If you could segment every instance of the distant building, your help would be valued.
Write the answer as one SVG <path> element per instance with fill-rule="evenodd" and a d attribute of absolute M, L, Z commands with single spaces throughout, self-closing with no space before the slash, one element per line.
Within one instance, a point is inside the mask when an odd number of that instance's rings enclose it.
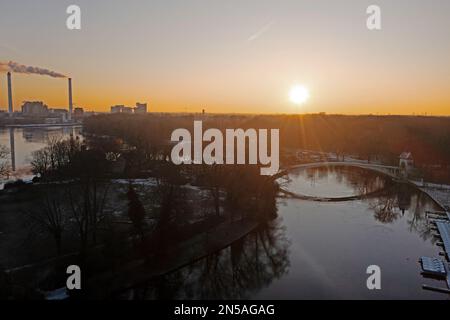
<path fill-rule="evenodd" d="M 112 106 L 111 109 L 111 113 L 122 113 L 122 111 L 125 106 L 123 105 L 114 105 L 116 106 Z"/>
<path fill-rule="evenodd" d="M 413 157 L 411 152 L 402 152 L 399 158 L 399 165 L 400 169 L 407 172 L 414 168 L 414 162 Z"/>
<path fill-rule="evenodd" d="M 46 120 L 47 123 L 62 123 L 67 122 L 68 118 L 68 112 L 66 109 L 60 108 L 55 108 L 53 109 L 49 109 L 49 114 L 46 116 L 48 117 Z"/>
<path fill-rule="evenodd" d="M 51 108 L 53 109 L 49 109 L 49 112 L 53 114 L 66 114 L 69 112 L 65 109 L 61 108 Z"/>
<path fill-rule="evenodd" d="M 84 109 L 80 107 L 78 107 L 74 109 L 73 117 L 76 119 L 79 119 L 83 118 L 84 114 Z"/>
<path fill-rule="evenodd" d="M 136 103 L 136 107 L 127 107 L 123 105 L 116 105 L 111 107 L 111 113 L 118 113 L 133 114 L 131 113 L 139 114 L 143 114 L 147 113 L 147 104 L 145 103 Z"/>
<path fill-rule="evenodd" d="M 31 101 L 25 101 L 22 106 L 22 113 L 23 115 L 32 116 L 40 116 L 44 115 L 48 113 L 48 106 L 46 105 L 41 101 L 35 101 L 29 102 Z"/>
<path fill-rule="evenodd" d="M 93 116 L 97 114 L 97 112 L 91 111 L 85 111 L 84 113 L 84 117 L 86 117 Z"/>
<path fill-rule="evenodd" d="M 125 105 L 116 105 L 111 107 L 111 113 L 133 113 L 133 108 L 124 106 Z"/>
<path fill-rule="evenodd" d="M 64 122 L 66 122 L 66 118 L 64 115 L 64 119 L 59 118 L 55 117 L 50 117 L 44 119 L 46 120 L 44 120 L 46 124 L 58 124 Z"/>
<path fill-rule="evenodd" d="M 122 113 L 131 114 L 133 113 L 133 108 L 131 107 L 125 107 L 122 109 Z"/>
<path fill-rule="evenodd" d="M 147 103 L 136 103 L 136 107 L 134 109 L 134 113 L 137 114 L 143 114 L 147 113 Z"/>

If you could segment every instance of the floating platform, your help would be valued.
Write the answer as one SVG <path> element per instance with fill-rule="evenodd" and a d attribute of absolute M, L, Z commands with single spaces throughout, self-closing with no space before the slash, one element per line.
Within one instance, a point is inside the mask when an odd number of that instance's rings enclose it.
<path fill-rule="evenodd" d="M 447 288 L 443 288 L 426 285 L 422 285 L 422 289 L 444 293 L 450 293 L 450 268 L 448 263 L 438 258 L 421 257 L 420 261 L 423 271 L 423 275 L 446 280 Z"/>
<path fill-rule="evenodd" d="M 445 252 L 448 259 L 450 256 L 450 222 L 438 221 L 436 221 L 436 225 L 438 229 L 440 236 L 442 240 Z"/>
<path fill-rule="evenodd" d="M 430 216 L 437 217 L 441 219 L 445 219 L 446 217 L 449 221 L 450 219 L 450 211 L 426 211 L 426 214 Z"/>
<path fill-rule="evenodd" d="M 432 276 L 444 277 L 447 276 L 447 270 L 444 263 L 441 259 L 437 258 L 421 257 L 420 261 L 421 263 L 424 274 Z"/>

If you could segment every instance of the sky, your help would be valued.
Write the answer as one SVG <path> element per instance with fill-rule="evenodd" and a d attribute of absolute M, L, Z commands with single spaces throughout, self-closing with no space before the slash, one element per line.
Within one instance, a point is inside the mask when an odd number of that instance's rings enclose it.
<path fill-rule="evenodd" d="M 108 111 L 111 105 L 122 104 L 132 106 L 137 102 L 148 102 L 150 111 L 165 112 L 198 112 L 205 108 L 207 112 L 254 113 L 312 113 L 319 112 L 353 114 L 417 114 L 450 115 L 450 1 L 446 0 L 235 0 L 88 0 L 24 0 L 18 1 L 0 0 L 0 61 L 11 61 L 52 70 L 73 77 L 74 103 L 88 110 Z M 35 75 L 13 74 L 14 107 L 17 111 L 24 100 L 42 100 L 51 107 L 66 107 L 67 103 L 67 80 Z M 372 32 L 366 28 L 367 8 L 372 3 L 381 7 L 382 30 Z M 68 30 L 66 26 L 66 9 L 71 3 L 81 7 L 81 30 Z M 311 98 L 301 106 L 289 101 L 289 89 L 297 84 L 307 87 Z M 6 75 L 0 74 L 0 109 L 7 109 Z"/>

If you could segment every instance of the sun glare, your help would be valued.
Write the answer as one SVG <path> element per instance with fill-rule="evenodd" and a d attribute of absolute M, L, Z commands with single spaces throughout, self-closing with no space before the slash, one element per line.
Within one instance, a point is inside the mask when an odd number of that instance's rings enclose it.
<path fill-rule="evenodd" d="M 292 103 L 297 104 L 302 104 L 306 102 L 309 98 L 310 96 L 309 92 L 307 88 L 301 85 L 296 85 L 291 88 L 289 95 L 289 98 Z"/>

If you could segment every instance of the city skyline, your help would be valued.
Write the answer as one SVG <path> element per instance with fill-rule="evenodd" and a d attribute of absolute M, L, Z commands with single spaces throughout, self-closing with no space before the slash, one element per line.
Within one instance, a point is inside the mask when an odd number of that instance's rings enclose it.
<path fill-rule="evenodd" d="M 113 105 L 133 106 L 137 101 L 147 102 L 151 112 L 200 112 L 204 109 L 211 113 L 314 113 L 323 112 L 337 114 L 408 114 L 450 115 L 450 63 L 448 56 L 450 49 L 450 23 L 446 14 L 450 8 L 450 2 L 438 0 L 426 3 L 421 1 L 376 1 L 382 10 L 383 30 L 371 31 L 366 28 L 366 9 L 372 2 L 347 0 L 332 4 L 324 1 L 257 1 L 237 2 L 175 1 L 170 3 L 146 1 L 96 3 L 78 1 L 82 14 L 82 29 L 75 31 L 65 28 L 67 1 L 55 3 L 50 1 L 11 3 L 3 3 L 0 15 L 0 61 L 10 61 L 52 69 L 74 79 L 74 105 L 89 111 L 108 112 Z M 19 111 L 22 101 L 43 101 L 51 107 L 68 107 L 67 82 L 63 79 L 13 73 L 14 110 Z M 299 106 L 289 99 L 290 89 L 298 83 L 309 90 L 309 100 Z M 7 111 L 6 73 L 0 73 L 0 108 Z"/>

